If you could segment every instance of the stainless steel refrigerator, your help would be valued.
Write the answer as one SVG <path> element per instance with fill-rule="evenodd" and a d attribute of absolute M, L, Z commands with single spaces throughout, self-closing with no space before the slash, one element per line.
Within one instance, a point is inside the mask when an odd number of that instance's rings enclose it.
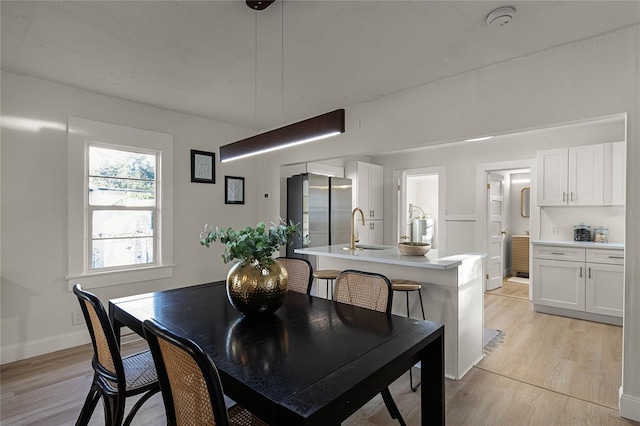
<path fill-rule="evenodd" d="M 350 244 L 350 219 L 352 198 L 352 186 L 351 179 L 331 177 L 316 174 L 304 173 L 287 178 L 287 218 L 300 226 L 302 238 L 294 238 L 293 244 L 287 246 L 287 257 L 303 257 L 294 253 L 295 248 L 322 246 L 340 244 Z"/>

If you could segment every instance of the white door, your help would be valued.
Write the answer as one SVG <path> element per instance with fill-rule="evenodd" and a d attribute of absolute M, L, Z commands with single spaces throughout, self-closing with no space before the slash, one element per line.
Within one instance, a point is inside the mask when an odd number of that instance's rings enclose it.
<path fill-rule="evenodd" d="M 488 230 L 489 252 L 487 268 L 486 291 L 493 290 L 502 286 L 503 272 L 503 251 L 504 237 L 507 232 L 503 229 L 504 217 L 504 176 L 494 173 L 488 173 L 488 180 L 487 188 L 488 196 Z"/>

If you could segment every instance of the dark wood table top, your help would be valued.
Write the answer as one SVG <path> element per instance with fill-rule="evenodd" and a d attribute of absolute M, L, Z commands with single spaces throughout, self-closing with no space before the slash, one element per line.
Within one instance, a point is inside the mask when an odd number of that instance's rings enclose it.
<path fill-rule="evenodd" d="M 427 321 L 420 321 L 373 311 L 293 292 L 288 292 L 284 305 L 271 315 L 246 319 L 227 302 L 224 282 L 218 282 L 116 299 L 109 302 L 110 314 L 116 328 L 127 326 L 142 336 L 142 322 L 151 317 L 165 326 L 194 340 L 213 359 L 219 371 L 226 394 L 272 424 L 322 424 L 339 423 L 387 386 L 414 364 L 425 359 L 428 346 L 434 342 L 441 346 L 443 338 L 443 325 Z M 436 403 L 443 411 L 444 401 L 443 387 L 441 382 L 433 392 L 439 393 L 443 404 Z"/>

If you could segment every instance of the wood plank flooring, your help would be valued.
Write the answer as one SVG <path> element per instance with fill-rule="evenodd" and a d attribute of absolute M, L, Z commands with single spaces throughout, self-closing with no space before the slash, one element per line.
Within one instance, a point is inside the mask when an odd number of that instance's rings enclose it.
<path fill-rule="evenodd" d="M 448 425 L 639 425 L 618 416 L 617 397 L 621 379 L 621 354 L 622 328 L 533 312 L 531 304 L 523 293 L 528 290 L 526 285 L 509 283 L 500 292 L 485 293 L 485 327 L 499 329 L 506 333 L 503 343 L 459 381 L 446 380 L 446 416 Z M 10 426 L 45 425 L 49 426 L 74 424 L 91 382 L 91 348 L 87 345 L 5 365 L 1 367 L 0 424 Z M 390 386 L 393 396 L 408 425 L 420 425 L 419 393 L 410 392 L 407 373 Z M 379 395 L 348 419 L 344 425 L 394 425 Z M 134 420 L 133 425 L 165 425 L 162 397 L 156 395 L 145 404 Z M 130 353 L 144 349 L 144 342 L 139 341 L 123 345 L 123 352 Z M 99 404 L 90 425 L 103 426 L 102 408 Z M 127 410 L 134 402 L 128 401 Z"/>

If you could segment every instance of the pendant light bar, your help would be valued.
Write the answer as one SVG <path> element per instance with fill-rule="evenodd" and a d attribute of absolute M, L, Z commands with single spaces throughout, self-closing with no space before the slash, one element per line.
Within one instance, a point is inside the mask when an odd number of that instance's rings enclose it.
<path fill-rule="evenodd" d="M 220 161 L 225 162 L 289 147 L 334 136 L 345 132 L 345 109 L 340 109 L 298 122 L 260 134 L 220 147 Z"/>

